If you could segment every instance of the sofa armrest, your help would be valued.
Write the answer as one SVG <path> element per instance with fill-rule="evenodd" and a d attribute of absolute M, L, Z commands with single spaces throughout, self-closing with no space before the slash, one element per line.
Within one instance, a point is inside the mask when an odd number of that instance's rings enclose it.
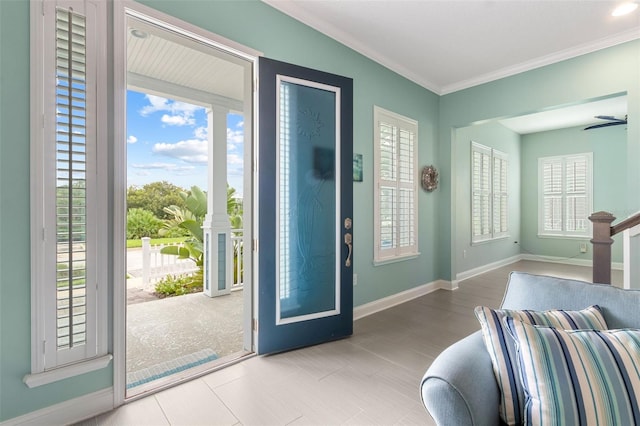
<path fill-rule="evenodd" d="M 423 377 L 421 384 L 421 391 L 423 404 L 439 426 L 488 425 L 494 426 L 500 424 L 499 411 L 499 389 L 493 373 L 491 362 L 483 341 L 481 333 L 479 331 L 451 345 L 436 358 Z"/>

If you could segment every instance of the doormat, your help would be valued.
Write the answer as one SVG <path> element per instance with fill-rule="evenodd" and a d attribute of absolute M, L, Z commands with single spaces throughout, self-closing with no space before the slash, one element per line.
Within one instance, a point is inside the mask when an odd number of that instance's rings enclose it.
<path fill-rule="evenodd" d="M 127 384 L 126 388 L 130 389 L 150 382 L 203 364 L 218 359 L 217 353 L 210 349 L 203 349 L 203 350 L 167 361 L 133 372 L 127 374 Z"/>

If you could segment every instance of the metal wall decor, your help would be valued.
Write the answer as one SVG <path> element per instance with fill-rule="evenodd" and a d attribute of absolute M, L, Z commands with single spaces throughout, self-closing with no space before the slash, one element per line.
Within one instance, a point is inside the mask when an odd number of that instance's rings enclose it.
<path fill-rule="evenodd" d="M 421 184 L 423 189 L 428 192 L 432 192 L 437 188 L 438 184 L 438 173 L 436 169 L 433 165 L 423 167 L 421 175 Z"/>

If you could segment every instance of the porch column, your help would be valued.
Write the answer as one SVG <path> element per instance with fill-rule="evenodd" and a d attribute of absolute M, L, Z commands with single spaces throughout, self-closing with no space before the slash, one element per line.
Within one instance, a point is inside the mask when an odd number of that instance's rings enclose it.
<path fill-rule="evenodd" d="M 611 246 L 614 241 L 611 237 L 611 223 L 616 219 L 611 213 L 600 211 L 589 216 L 589 220 L 593 223 L 593 237 L 591 240 L 593 247 L 593 283 L 611 284 Z"/>
<path fill-rule="evenodd" d="M 233 264 L 233 254 L 231 242 L 231 228 L 227 212 L 227 119 L 228 109 L 213 105 L 208 111 L 208 155 L 209 159 L 208 172 L 207 213 L 203 222 L 204 240 L 204 286 L 203 291 L 205 295 L 212 297 L 229 294 L 232 282 Z"/>

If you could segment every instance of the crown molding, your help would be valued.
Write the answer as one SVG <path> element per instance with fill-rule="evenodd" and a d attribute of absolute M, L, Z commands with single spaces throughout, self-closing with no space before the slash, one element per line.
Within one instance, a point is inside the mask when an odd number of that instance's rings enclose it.
<path fill-rule="evenodd" d="M 637 39 L 640 39 L 640 28 L 630 30 L 541 57 L 475 77 L 442 86 L 435 83 L 424 76 L 419 75 L 411 71 L 401 64 L 391 60 L 373 49 L 356 40 L 334 25 L 317 19 L 314 15 L 301 8 L 294 1 L 270 0 L 261 0 L 265 3 L 288 16 L 312 28 L 409 80 L 438 95 L 445 95 L 542 67 Z"/>
<path fill-rule="evenodd" d="M 571 48 L 505 68 L 470 79 L 447 85 L 442 87 L 439 94 L 444 95 L 448 94 L 507 77 L 570 59 L 627 42 L 640 39 L 640 29 L 634 29 Z"/>
<path fill-rule="evenodd" d="M 338 42 L 403 77 L 440 96 L 440 86 L 427 79 L 412 72 L 402 65 L 388 59 L 372 49 L 356 40 L 337 27 L 329 23 L 319 20 L 312 14 L 297 6 L 296 2 L 276 0 L 261 0 L 266 4 L 294 19 L 312 28 L 326 36 L 333 39 Z"/>

